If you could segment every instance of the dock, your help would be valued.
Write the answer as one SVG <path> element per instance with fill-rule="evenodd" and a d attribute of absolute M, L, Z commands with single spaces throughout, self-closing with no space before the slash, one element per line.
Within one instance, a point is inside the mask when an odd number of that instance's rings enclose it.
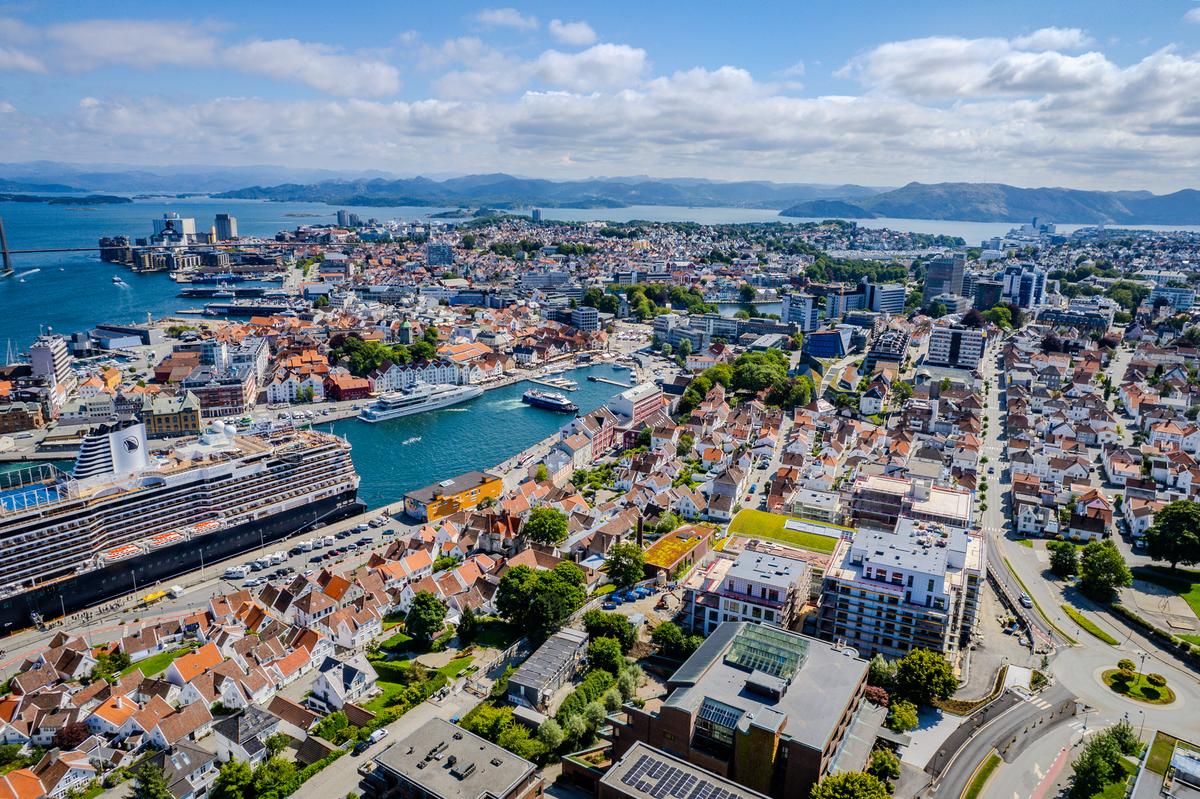
<path fill-rule="evenodd" d="M 562 391 L 574 391 L 578 390 L 577 386 L 566 386 L 540 378 L 529 378 L 527 381 L 540 385 Z"/>
<path fill-rule="evenodd" d="M 607 378 L 594 375 L 587 376 L 589 381 L 603 383 L 615 386 L 626 388 L 632 387 L 631 384 L 621 382 Z"/>

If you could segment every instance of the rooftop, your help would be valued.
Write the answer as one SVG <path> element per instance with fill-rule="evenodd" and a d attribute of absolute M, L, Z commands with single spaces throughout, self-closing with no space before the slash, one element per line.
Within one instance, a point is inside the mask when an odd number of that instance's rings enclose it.
<path fill-rule="evenodd" d="M 587 642 L 588 635 L 584 632 L 565 627 L 546 640 L 510 677 L 510 682 L 535 688 L 540 691 L 548 685 L 566 661 L 574 658 L 580 646 Z"/>
<path fill-rule="evenodd" d="M 473 470 L 452 478 L 409 492 L 406 497 L 422 503 L 427 503 L 439 496 L 452 496 L 468 490 L 501 479 L 495 475 L 487 472 Z"/>
<path fill-rule="evenodd" d="M 433 718 L 404 739 L 391 745 L 375 758 L 376 764 L 420 787 L 429 795 L 441 799 L 480 799 L 485 796 L 506 797 L 519 785 L 533 776 L 536 768 L 534 764 L 492 743 L 441 718 Z"/>
<path fill-rule="evenodd" d="M 667 796 L 678 797 L 703 796 L 709 799 L 766 799 L 763 795 L 653 747 L 639 740 L 608 771 L 599 781 L 625 795 L 642 799 L 662 799 Z"/>

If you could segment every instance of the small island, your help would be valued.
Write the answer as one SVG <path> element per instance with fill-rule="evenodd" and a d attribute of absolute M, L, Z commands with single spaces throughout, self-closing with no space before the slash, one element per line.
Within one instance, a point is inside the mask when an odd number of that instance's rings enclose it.
<path fill-rule="evenodd" d="M 0 201 L 31 203 L 44 203 L 52 205 L 96 205 L 133 203 L 133 200 L 128 197 L 109 195 L 63 196 L 49 197 L 51 196 L 20 194 L 0 194 Z"/>

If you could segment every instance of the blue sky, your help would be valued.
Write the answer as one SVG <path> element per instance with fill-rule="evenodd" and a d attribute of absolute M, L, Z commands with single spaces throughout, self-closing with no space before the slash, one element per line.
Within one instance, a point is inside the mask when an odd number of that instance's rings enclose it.
<path fill-rule="evenodd" d="M 50 159 L 76 162 L 258 164 L 387 170 L 402 174 L 501 171 L 558 178 L 626 174 L 894 185 L 910 181 L 991 180 L 1018 184 L 1173 190 L 1194 183 L 1200 159 L 1200 4 L 1189 0 L 1130 2 L 843 2 L 441 3 L 211 2 L 191 7 L 139 2 L 45 3 L 33 0 L 0 5 L 0 161 Z"/>

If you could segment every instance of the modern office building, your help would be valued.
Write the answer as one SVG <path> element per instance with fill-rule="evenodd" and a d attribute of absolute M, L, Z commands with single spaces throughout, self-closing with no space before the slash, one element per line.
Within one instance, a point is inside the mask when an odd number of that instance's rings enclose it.
<path fill-rule="evenodd" d="M 613 759 L 619 761 L 640 742 L 743 786 L 778 799 L 807 796 L 813 784 L 832 770 L 861 770 L 870 746 L 856 747 L 859 737 L 849 732 L 859 722 L 868 662 L 830 643 L 762 624 L 728 622 L 720 624 L 667 682 L 668 697 L 638 707 L 629 703 L 611 717 L 614 732 Z"/>
<path fill-rule="evenodd" d="M 64 396 L 75 389 L 78 382 L 76 374 L 71 368 L 72 358 L 65 338 L 55 335 L 42 335 L 37 338 L 30 349 L 31 371 L 34 377 L 44 380 L 52 386 L 62 386 Z"/>
<path fill-rule="evenodd" d="M 722 622 L 743 621 L 768 624 L 786 629 L 790 627 L 797 609 L 808 597 L 809 567 L 805 561 L 777 552 L 746 549 L 735 558 L 719 556 L 693 571 L 684 585 L 683 607 L 693 631 L 705 636 L 710 635 Z"/>
<path fill-rule="evenodd" d="M 177 212 L 167 212 L 160 218 L 153 220 L 153 234 L 150 239 L 150 244 L 155 246 L 168 245 L 179 245 L 184 246 L 198 242 L 194 218 L 181 218 Z"/>
<path fill-rule="evenodd" d="M 930 333 L 926 363 L 930 365 L 944 366 L 967 369 L 975 369 L 982 360 L 985 338 L 982 330 L 955 325 L 935 325 Z"/>
<path fill-rule="evenodd" d="M 986 576 L 986 555 L 982 535 L 965 529 L 903 516 L 892 530 L 865 527 L 839 542 L 826 572 L 818 624 L 821 636 L 855 649 L 864 656 L 898 657 L 917 647 L 943 653 L 954 660 L 968 644 L 978 616 L 980 587 Z"/>
<path fill-rule="evenodd" d="M 1157 286 L 1151 290 L 1149 297 L 1150 302 L 1153 306 L 1161 298 L 1166 300 L 1176 311 L 1183 312 L 1191 310 L 1195 302 L 1195 290 L 1186 288 L 1173 286 Z"/>
<path fill-rule="evenodd" d="M 889 329 L 877 336 L 870 348 L 864 361 L 864 371 L 868 374 L 872 373 L 879 362 L 902 364 L 907 354 L 910 338 L 909 334 L 903 330 Z"/>
<path fill-rule="evenodd" d="M 239 237 L 236 217 L 226 213 L 220 213 L 215 215 L 215 225 L 216 237 L 218 241 L 228 241 L 235 240 Z"/>
<path fill-rule="evenodd" d="M 336 212 L 336 219 L 338 227 L 348 227 L 350 223 L 350 215 L 345 209 L 341 209 Z"/>
<path fill-rule="evenodd" d="M 863 282 L 865 294 L 863 307 L 872 311 L 896 315 L 903 313 L 907 294 L 905 286 L 900 284 L 871 284 L 865 278 Z"/>
<path fill-rule="evenodd" d="M 980 279 L 975 282 L 973 298 L 973 308 L 982 311 L 987 311 L 1003 303 L 1003 282 L 995 280 Z"/>
<path fill-rule="evenodd" d="M 571 310 L 570 318 L 572 326 L 583 332 L 595 332 L 600 330 L 600 326 L 599 312 L 596 308 L 587 306 L 578 306 Z"/>
<path fill-rule="evenodd" d="M 804 336 L 802 351 L 806 354 L 819 358 L 840 358 L 849 353 L 851 345 L 852 329 L 844 325 L 832 330 L 812 331 Z"/>
<path fill-rule="evenodd" d="M 817 328 L 818 324 L 818 314 L 817 299 L 811 295 L 803 294 L 791 294 L 786 297 L 782 305 L 782 320 L 786 323 L 795 324 L 801 331 L 806 333 Z"/>
<path fill-rule="evenodd" d="M 1003 297 L 1023 309 L 1036 309 L 1045 303 L 1046 271 L 1032 264 L 1014 264 L 1006 267 L 998 277 L 1003 284 Z"/>
<path fill-rule="evenodd" d="M 926 306 L 931 303 L 935 297 L 941 294 L 961 295 L 963 291 L 963 279 L 965 268 L 965 256 L 956 254 L 948 254 L 932 260 L 928 263 L 923 291 L 923 302 Z"/>

